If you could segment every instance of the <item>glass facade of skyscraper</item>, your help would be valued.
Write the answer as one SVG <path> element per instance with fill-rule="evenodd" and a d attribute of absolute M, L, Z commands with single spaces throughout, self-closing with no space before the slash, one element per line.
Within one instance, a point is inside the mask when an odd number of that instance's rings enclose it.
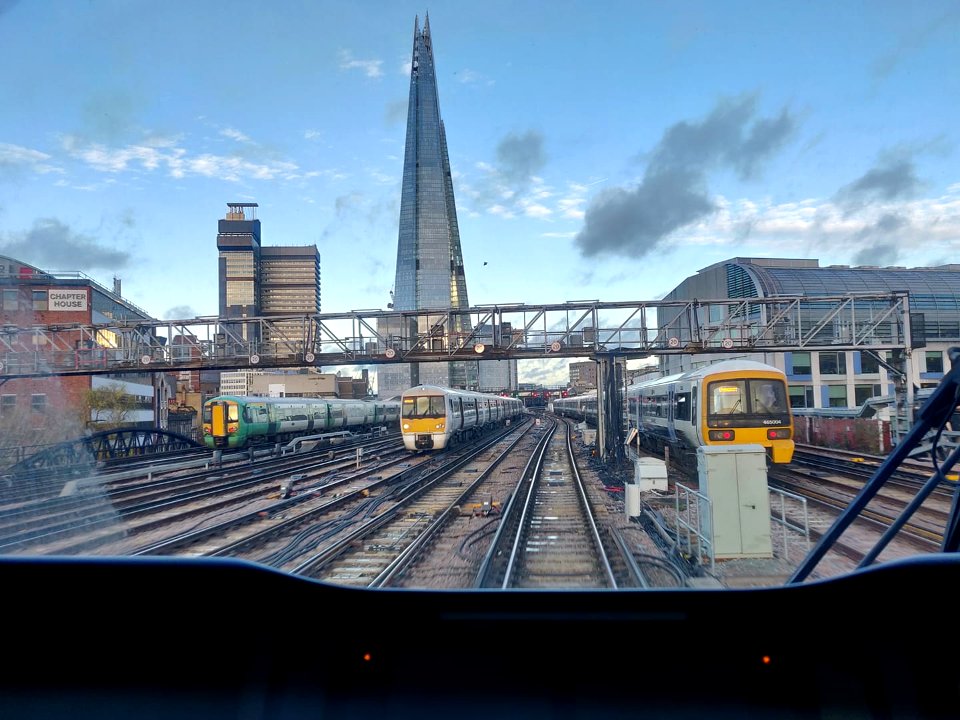
<path fill-rule="evenodd" d="M 452 180 L 444 127 L 440 114 L 429 21 L 428 17 L 421 32 L 417 20 L 415 25 L 403 174 L 394 301 L 394 310 L 469 308 Z M 478 385 L 478 362 L 462 362 L 421 364 L 419 371 L 408 366 L 399 366 L 378 373 L 378 391 L 382 397 L 399 392 L 418 382 L 476 389 Z M 469 332 L 469 326 L 451 328 L 455 332 Z M 426 332 L 429 328 L 419 327 L 418 332 Z"/>

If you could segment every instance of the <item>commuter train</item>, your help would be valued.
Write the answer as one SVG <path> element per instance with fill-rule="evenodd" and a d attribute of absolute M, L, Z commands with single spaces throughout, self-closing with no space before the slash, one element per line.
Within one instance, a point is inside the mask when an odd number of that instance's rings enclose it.
<path fill-rule="evenodd" d="M 401 429 L 405 447 L 409 450 L 440 450 L 480 436 L 488 430 L 520 417 L 524 410 L 522 401 L 514 398 L 429 385 L 419 385 L 405 391 L 401 397 Z"/>
<path fill-rule="evenodd" d="M 668 446 L 674 458 L 685 464 L 694 464 L 697 447 L 756 444 L 764 447 L 772 463 L 783 464 L 791 462 L 794 449 L 794 425 L 787 393 L 786 376 L 776 367 L 750 360 L 727 360 L 691 371 L 631 385 L 626 389 L 625 430 L 636 428 L 642 447 L 661 454 Z M 595 392 L 575 397 L 554 399 L 553 412 L 595 423 L 597 416 L 597 396 Z"/>
<path fill-rule="evenodd" d="M 364 431 L 376 426 L 396 427 L 399 423 L 400 403 L 395 401 L 376 401 L 330 398 L 217 396 L 204 403 L 202 416 L 204 443 L 210 449 L 243 448 L 253 445 L 288 441 L 298 436 L 336 431 Z"/>

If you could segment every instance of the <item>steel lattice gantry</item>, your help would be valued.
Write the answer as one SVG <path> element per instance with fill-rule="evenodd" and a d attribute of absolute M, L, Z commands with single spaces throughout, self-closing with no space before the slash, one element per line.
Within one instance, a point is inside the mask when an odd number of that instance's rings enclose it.
<path fill-rule="evenodd" d="M 224 319 L 212 316 L 172 321 L 131 321 L 84 325 L 0 326 L 0 379 L 206 369 L 270 368 L 411 362 L 447 362 L 452 360 L 539 359 L 558 357 L 600 357 L 611 354 L 628 359 L 667 354 L 770 352 L 853 348 L 880 351 L 910 348 L 910 313 L 907 293 L 860 293 L 843 295 L 677 301 L 604 302 L 582 301 L 545 305 L 506 304 L 474 307 L 464 310 L 423 310 L 402 312 L 371 310 L 264 318 Z M 270 342 L 248 340 L 269 337 Z"/>

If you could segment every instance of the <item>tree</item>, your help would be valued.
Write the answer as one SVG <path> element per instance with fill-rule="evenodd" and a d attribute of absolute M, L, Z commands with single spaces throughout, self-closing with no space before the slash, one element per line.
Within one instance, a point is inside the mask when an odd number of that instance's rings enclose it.
<path fill-rule="evenodd" d="M 119 427 L 124 424 L 127 416 L 137 406 L 135 397 L 126 392 L 120 384 L 114 384 L 89 390 L 86 394 L 86 402 L 90 409 L 91 422 L 101 429 L 109 429 Z"/>

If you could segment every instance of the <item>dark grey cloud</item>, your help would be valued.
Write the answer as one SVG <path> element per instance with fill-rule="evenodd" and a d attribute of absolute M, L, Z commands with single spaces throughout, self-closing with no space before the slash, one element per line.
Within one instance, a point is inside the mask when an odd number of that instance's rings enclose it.
<path fill-rule="evenodd" d="M 504 137 L 498 144 L 496 150 L 498 172 L 505 181 L 512 184 L 521 184 L 525 183 L 545 166 L 547 159 L 544 147 L 544 139 L 542 134 L 534 130 L 529 130 L 522 134 L 511 133 Z"/>
<path fill-rule="evenodd" d="M 837 199 L 849 208 L 861 206 L 873 202 L 909 198 L 919 189 L 921 184 L 916 174 L 913 161 L 905 158 L 883 160 L 876 166 L 867 171 L 864 175 L 841 189 L 837 195 Z"/>
<path fill-rule="evenodd" d="M 776 118 L 762 118 L 750 123 L 756 112 L 757 97 L 753 95 L 722 99 L 702 122 L 681 121 L 667 129 L 658 144 L 649 155 L 647 175 L 680 169 L 701 173 L 719 167 L 733 168 L 743 180 L 753 177 L 760 164 L 782 146 L 796 128 L 796 120 L 785 107 Z"/>
<path fill-rule="evenodd" d="M 631 190 L 613 188 L 602 191 L 592 202 L 585 214 L 584 225 L 575 240 L 584 256 L 593 256 L 605 253 L 643 255 L 651 251 L 671 232 L 715 211 L 716 207 L 703 190 L 697 188 L 696 179 L 691 172 L 674 171 L 648 176 L 641 185 Z"/>
<path fill-rule="evenodd" d="M 901 38 L 896 47 L 873 62 L 873 72 L 881 80 L 890 76 L 900 63 L 911 54 L 920 49 L 939 33 L 950 33 L 955 34 L 960 24 L 960 5 L 953 4 L 947 11 L 930 21 L 920 26 L 907 31 Z"/>
<path fill-rule="evenodd" d="M 522 132 L 510 132 L 501 138 L 495 149 L 495 160 L 487 166 L 486 173 L 477 182 L 468 185 L 465 195 L 457 200 L 471 202 L 484 211 L 495 205 L 505 208 L 512 212 L 521 212 L 525 202 L 529 200 L 528 192 L 534 183 L 534 178 L 546 165 L 548 158 L 543 134 L 533 129 Z"/>
<path fill-rule="evenodd" d="M 103 269 L 112 270 L 126 267 L 130 259 L 130 253 L 107 247 L 95 238 L 75 232 L 68 226 L 53 218 L 37 219 L 29 231 L 17 234 L 9 233 L 0 242 L 0 252 L 37 266 L 44 270 L 82 270 Z"/>
<path fill-rule="evenodd" d="M 76 135 L 84 140 L 112 144 L 125 143 L 143 136 L 143 132 L 140 122 L 146 101 L 136 93 L 124 88 L 101 87 L 83 102 L 81 109 L 82 126 Z"/>
<path fill-rule="evenodd" d="M 900 233 L 910 227 L 909 220 L 899 215 L 892 213 L 885 213 L 876 222 L 861 229 L 854 238 L 857 243 L 864 243 L 863 247 L 853 256 L 852 262 L 856 265 L 876 265 L 883 266 L 896 264 L 903 246 L 899 238 Z"/>
<path fill-rule="evenodd" d="M 393 126 L 406 120 L 408 111 L 408 100 L 397 100 L 388 103 L 385 108 L 384 119 L 387 126 Z"/>
<path fill-rule="evenodd" d="M 890 242 L 881 242 L 862 249 L 856 253 L 853 259 L 853 265 L 865 265 L 888 266 L 896 264 L 899 254 L 898 243 L 892 241 Z"/>
<path fill-rule="evenodd" d="M 681 121 L 667 129 L 657 145 L 644 158 L 647 164 L 642 183 L 633 189 L 613 188 L 600 193 L 587 208 L 583 227 L 574 240 L 586 257 L 606 254 L 640 257 L 656 249 L 669 234 L 716 211 L 716 206 L 708 192 L 707 173 L 716 169 L 731 169 L 743 180 L 754 179 L 765 161 L 779 150 L 798 127 L 796 117 L 785 108 L 775 117 L 755 119 L 757 96 L 749 96 L 721 99 L 707 117 L 699 122 Z"/>
<path fill-rule="evenodd" d="M 166 310 L 163 316 L 163 319 L 171 320 L 186 319 L 197 317 L 198 313 L 190 305 L 177 305 Z"/>

